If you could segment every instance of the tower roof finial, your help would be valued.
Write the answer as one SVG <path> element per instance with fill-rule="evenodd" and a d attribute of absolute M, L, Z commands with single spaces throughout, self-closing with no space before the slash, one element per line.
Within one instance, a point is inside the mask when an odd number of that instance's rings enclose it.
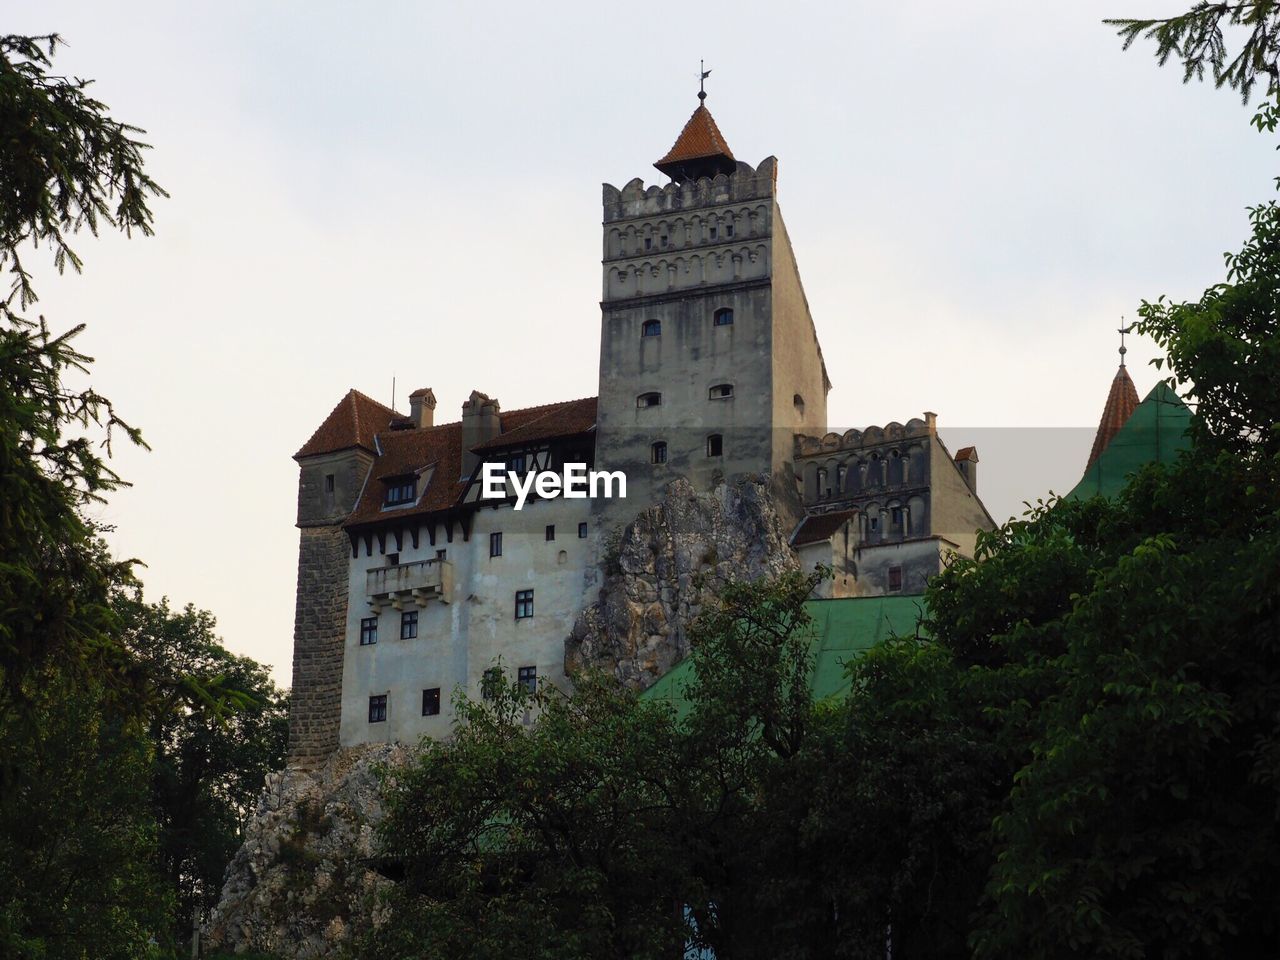
<path fill-rule="evenodd" d="M 699 103 L 704 103 L 707 96 L 705 89 L 705 79 L 710 76 L 711 70 L 706 69 L 704 61 L 700 59 L 700 87 L 698 95 Z"/>
<path fill-rule="evenodd" d="M 1127 350 L 1124 341 L 1124 337 L 1133 330 L 1134 324 L 1125 325 L 1123 316 L 1122 319 L 1122 326 L 1117 331 L 1120 335 L 1120 344 L 1119 351 L 1121 368 L 1125 366 L 1125 357 Z"/>

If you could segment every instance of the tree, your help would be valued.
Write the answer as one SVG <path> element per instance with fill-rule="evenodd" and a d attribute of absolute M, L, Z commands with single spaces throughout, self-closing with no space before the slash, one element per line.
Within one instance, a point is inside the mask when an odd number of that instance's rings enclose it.
<path fill-rule="evenodd" d="M 147 739 L 151 752 L 151 788 L 157 825 L 158 861 L 175 906 L 171 926 L 177 940 L 187 931 L 194 912 L 205 916 L 217 900 L 225 869 L 240 844 L 243 830 L 268 774 L 284 766 L 287 741 L 287 697 L 277 689 L 264 665 L 226 651 L 216 635 L 213 615 L 190 605 L 175 613 L 166 600 L 149 605 L 136 590 L 117 597 L 114 605 L 124 626 L 123 644 L 154 691 L 142 698 L 151 705 L 147 719 Z M 194 689 L 207 695 L 193 702 L 184 692 Z"/>

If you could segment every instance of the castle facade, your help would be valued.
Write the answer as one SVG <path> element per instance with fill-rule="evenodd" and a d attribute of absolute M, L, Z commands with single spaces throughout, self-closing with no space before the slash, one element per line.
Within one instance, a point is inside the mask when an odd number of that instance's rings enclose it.
<path fill-rule="evenodd" d="M 411 393 L 409 413 L 399 413 L 354 390 L 346 394 L 298 453 L 300 539 L 289 750 L 296 763 L 320 758 L 340 746 L 446 736 L 451 728 L 455 690 L 479 697 L 495 664 L 519 682 L 566 685 L 563 644 L 579 614 L 600 590 L 610 541 L 677 476 L 702 490 L 743 475 L 770 478 L 796 517 L 792 545 L 803 565 L 833 565 L 829 597 L 919 592 L 950 553 L 971 553 L 975 530 L 993 526 L 976 493 L 977 455 L 970 447 L 952 457 L 937 435 L 935 415 L 839 434 L 828 431 L 826 408 L 830 379 L 776 196 L 778 163 L 771 157 L 754 166 L 735 160 L 704 102 L 700 103 L 666 156 L 655 164 L 670 183 L 604 185 L 599 395 L 504 412 L 497 398 L 475 390 L 462 404 L 459 420 L 436 424 L 436 397 L 428 387 Z M 575 464 L 624 474 L 626 499 L 531 497 L 517 511 L 514 497 L 482 497 L 484 464 L 498 464 L 518 477 Z"/>

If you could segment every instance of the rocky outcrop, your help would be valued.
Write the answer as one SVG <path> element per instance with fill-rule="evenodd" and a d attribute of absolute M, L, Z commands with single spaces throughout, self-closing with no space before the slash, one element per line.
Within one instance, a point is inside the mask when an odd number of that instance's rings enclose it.
<path fill-rule="evenodd" d="M 395 745 L 372 745 L 335 752 L 318 769 L 292 767 L 271 776 L 246 829 L 245 840 L 228 868 L 221 897 L 204 932 L 207 945 L 228 952 L 258 951 L 300 960 L 326 955 L 373 922 L 378 888 L 387 881 L 362 864 L 375 851 L 375 828 L 382 815 L 378 767 L 404 762 L 408 749 Z"/>
<path fill-rule="evenodd" d="M 627 685 L 639 689 L 649 686 L 688 654 L 687 626 L 698 612 L 703 591 L 719 580 L 753 580 L 797 567 L 797 559 L 787 541 L 796 521 L 796 504 L 782 492 L 784 488 L 759 475 L 722 482 L 708 493 L 697 493 L 685 478 L 669 483 L 661 500 L 638 515 L 606 550 L 603 585 L 597 601 L 582 611 L 566 643 L 565 666 L 569 673 L 588 667 L 611 672 Z"/>

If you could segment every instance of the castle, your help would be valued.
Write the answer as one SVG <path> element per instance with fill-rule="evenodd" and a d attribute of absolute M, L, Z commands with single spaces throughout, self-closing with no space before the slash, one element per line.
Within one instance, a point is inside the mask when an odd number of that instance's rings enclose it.
<path fill-rule="evenodd" d="M 826 402 L 831 383 L 777 199 L 777 162 L 771 156 L 754 167 L 735 159 L 699 93 L 700 102 L 668 153 L 655 165 L 671 182 L 603 187 L 603 287 L 598 396 L 504 412 L 497 398 L 475 390 L 462 404 L 460 420 L 436 424 L 433 390 L 415 390 L 405 416 L 352 389 L 295 455 L 300 468 L 297 522 L 300 532 L 289 749 L 295 762 L 319 759 L 340 746 L 448 735 L 455 689 L 481 697 L 487 672 L 498 662 L 519 682 L 566 685 L 565 641 L 579 613 L 601 589 L 608 543 L 677 476 L 703 491 L 745 475 L 769 479 L 795 518 L 791 544 L 802 565 L 828 564 L 836 573 L 823 589 L 833 598 L 919 592 L 950 553 L 971 554 L 976 530 L 994 526 L 977 496 L 977 453 L 969 446 L 951 455 L 937 434 L 935 415 L 840 433 L 828 432 Z M 486 462 L 518 476 L 580 463 L 626 475 L 626 499 L 533 497 L 518 511 L 512 497 L 484 499 L 480 479 Z"/>

